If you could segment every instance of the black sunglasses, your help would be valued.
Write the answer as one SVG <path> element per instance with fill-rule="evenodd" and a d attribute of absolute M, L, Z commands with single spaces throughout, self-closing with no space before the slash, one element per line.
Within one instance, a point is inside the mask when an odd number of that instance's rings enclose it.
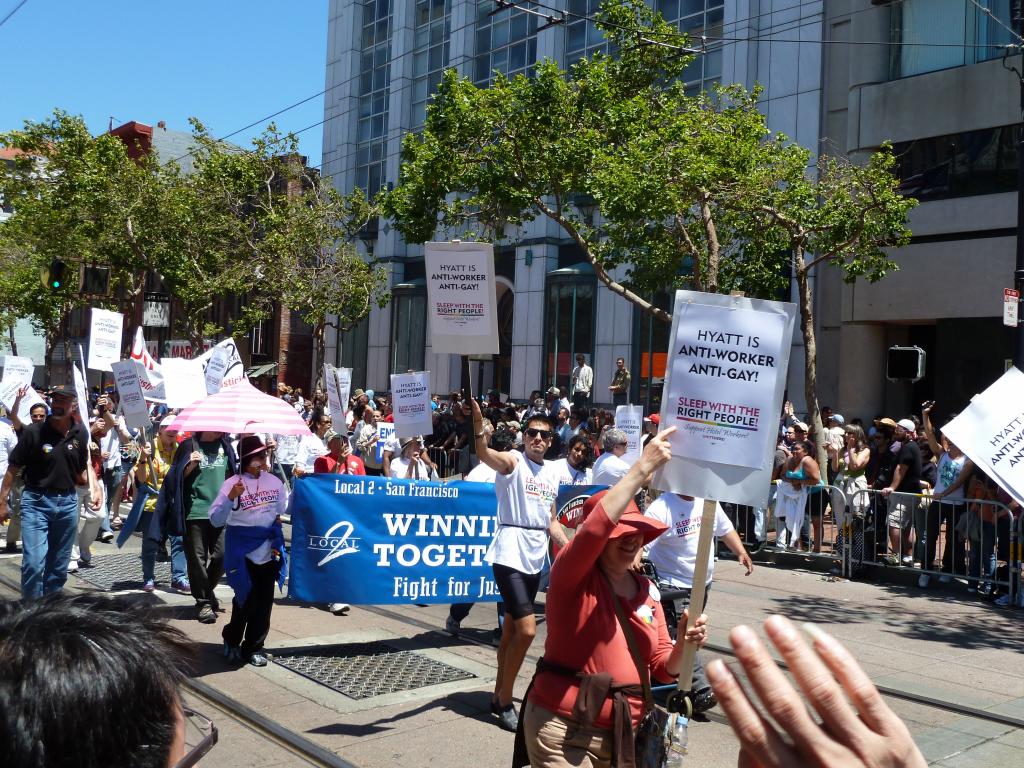
<path fill-rule="evenodd" d="M 546 440 L 552 439 L 553 435 L 552 431 L 534 428 L 528 428 L 526 431 L 527 436 L 531 438 L 539 436 Z"/>

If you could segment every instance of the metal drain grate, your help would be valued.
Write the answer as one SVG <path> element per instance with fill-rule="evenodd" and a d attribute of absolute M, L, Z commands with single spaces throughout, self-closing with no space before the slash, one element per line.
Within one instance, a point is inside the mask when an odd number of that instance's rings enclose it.
<path fill-rule="evenodd" d="M 327 646 L 286 655 L 274 654 L 274 663 L 357 700 L 475 677 L 472 673 L 429 658 L 417 652 L 397 650 L 381 642 L 370 642 Z"/>
<path fill-rule="evenodd" d="M 142 567 L 139 553 L 113 553 L 93 557 L 92 566 L 88 568 L 80 568 L 75 575 L 79 578 L 103 590 L 113 591 L 142 588 Z M 171 577 L 170 563 L 157 561 L 154 574 L 157 584 L 169 585 Z"/>

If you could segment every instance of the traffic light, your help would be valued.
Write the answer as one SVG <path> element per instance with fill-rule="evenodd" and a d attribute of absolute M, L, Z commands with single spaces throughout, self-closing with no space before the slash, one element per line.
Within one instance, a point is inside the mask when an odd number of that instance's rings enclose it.
<path fill-rule="evenodd" d="M 52 291 L 59 291 L 66 285 L 67 273 L 67 266 L 61 259 L 54 259 L 50 264 L 48 268 L 41 268 L 41 276 L 44 287 Z"/>
<path fill-rule="evenodd" d="M 926 352 L 918 346 L 905 347 L 893 346 L 888 349 L 887 353 L 886 376 L 889 381 L 897 381 L 908 380 L 912 382 L 920 381 L 925 375 Z"/>

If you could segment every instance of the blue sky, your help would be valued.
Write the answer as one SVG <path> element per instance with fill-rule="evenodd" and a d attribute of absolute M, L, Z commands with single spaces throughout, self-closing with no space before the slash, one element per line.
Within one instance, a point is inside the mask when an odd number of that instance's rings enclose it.
<path fill-rule="evenodd" d="M 132 120 L 152 125 L 163 119 L 169 129 L 189 131 L 188 117 L 198 116 L 218 138 L 324 89 L 328 0 L 204 0 L 169 0 L 165 2 L 113 0 L 30 0 L 0 28 L 0 133 L 22 127 L 23 121 L 47 118 L 56 107 L 84 117 L 94 134 L 107 129 L 111 116 L 115 126 Z M 322 95 L 274 119 L 281 130 L 296 131 L 323 120 Z M 314 166 L 320 163 L 322 128 L 318 126 L 299 134 L 300 148 Z M 259 126 L 229 139 L 245 147 L 260 130 Z M 17 4 L 18 0 L 0 0 L 0 20 Z"/>

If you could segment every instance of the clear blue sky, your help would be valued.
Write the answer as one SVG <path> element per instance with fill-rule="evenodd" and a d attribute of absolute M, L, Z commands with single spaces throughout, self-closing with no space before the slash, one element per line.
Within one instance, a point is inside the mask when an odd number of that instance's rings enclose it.
<path fill-rule="evenodd" d="M 189 131 L 188 117 L 197 116 L 218 138 L 324 89 L 328 0 L 169 0 L 165 2 L 114 0 L 30 0 L 0 28 L 0 133 L 22 127 L 24 120 L 44 120 L 56 107 L 84 117 L 94 134 L 107 130 L 111 116 L 115 126 L 133 120 L 154 126 L 163 119 L 169 129 Z M 282 131 L 296 131 L 323 120 L 322 95 L 274 119 Z M 320 163 L 322 128 L 318 126 L 299 134 L 300 148 L 314 166 Z M 260 130 L 259 126 L 230 139 L 244 147 Z M 1 20 L 20 0 L 0 0 Z"/>

